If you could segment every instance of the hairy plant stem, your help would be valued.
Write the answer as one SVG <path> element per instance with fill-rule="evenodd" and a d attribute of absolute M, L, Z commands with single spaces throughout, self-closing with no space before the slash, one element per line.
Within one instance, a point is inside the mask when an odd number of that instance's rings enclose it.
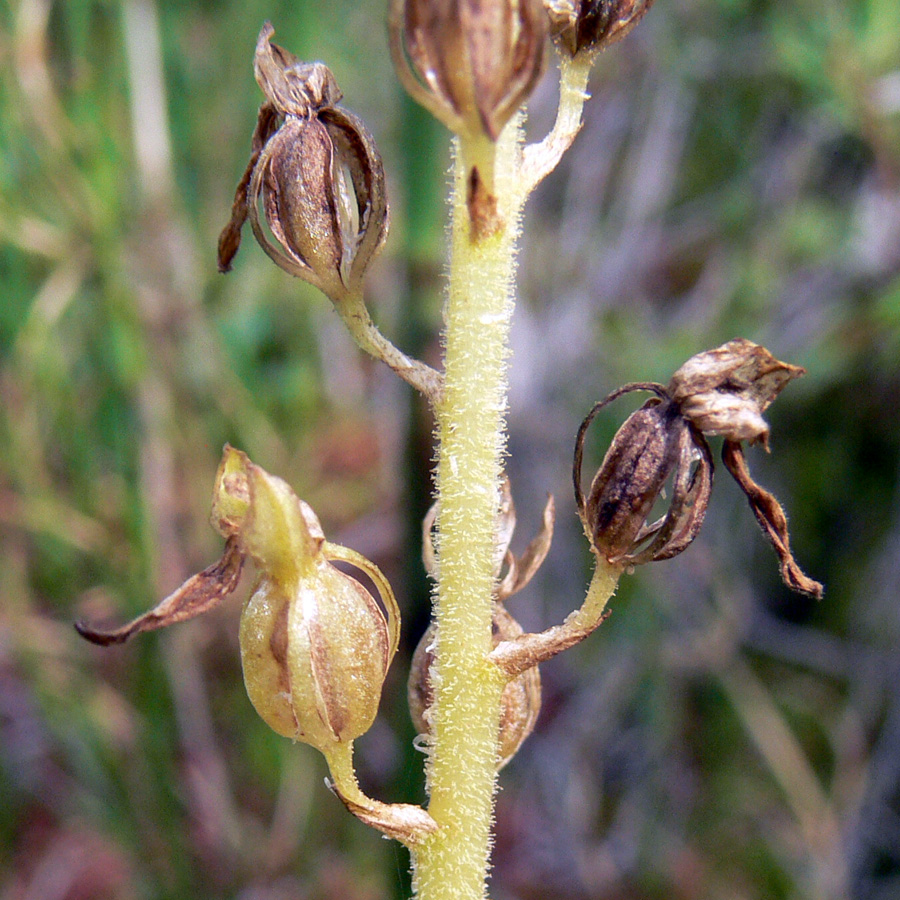
<path fill-rule="evenodd" d="M 500 698 L 505 678 L 490 660 L 494 549 L 502 455 L 505 448 L 508 340 L 513 303 L 515 243 L 519 233 L 522 196 L 516 185 L 519 155 L 520 130 L 518 120 L 507 127 L 496 144 L 494 160 L 486 159 L 484 141 L 458 139 L 452 200 L 452 244 L 448 294 L 445 312 L 445 363 L 443 396 L 436 408 L 440 446 L 438 464 L 438 586 L 435 599 L 437 642 L 434 674 L 433 745 L 428 764 L 429 812 L 439 828 L 413 849 L 414 887 L 418 900 L 481 900 L 485 895 L 496 772 Z M 473 163 L 496 199 L 496 228 L 487 234 L 471 229 L 469 197 Z"/>

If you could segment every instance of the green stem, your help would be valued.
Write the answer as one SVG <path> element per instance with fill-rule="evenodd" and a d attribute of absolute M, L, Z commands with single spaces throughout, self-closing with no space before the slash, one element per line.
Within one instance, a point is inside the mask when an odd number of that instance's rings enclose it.
<path fill-rule="evenodd" d="M 622 565 L 612 565 L 598 555 L 594 573 L 583 604 L 579 609 L 570 614 L 562 624 L 551 627 L 542 632 L 532 634 L 526 633 L 497 644 L 490 657 L 501 669 L 509 681 L 523 672 L 549 659 L 585 639 L 599 626 L 606 616 L 606 606 L 616 588 L 623 569 Z"/>
<path fill-rule="evenodd" d="M 346 294 L 331 297 L 337 311 L 359 347 L 373 357 L 382 361 L 387 365 L 402 379 L 425 395 L 433 404 L 438 402 L 441 392 L 441 374 L 424 363 L 407 356 L 385 337 L 372 320 L 361 294 Z"/>
<path fill-rule="evenodd" d="M 570 147 L 581 128 L 584 103 L 590 96 L 585 92 L 594 60 L 593 54 L 580 53 L 574 59 L 564 53 L 560 55 L 559 103 L 556 121 L 552 130 L 542 141 L 526 148 L 523 154 L 523 159 L 520 188 L 526 196 L 556 167 L 564 154 Z"/>
<path fill-rule="evenodd" d="M 454 186 L 450 280 L 446 309 L 444 392 L 436 411 L 440 444 L 438 471 L 440 510 L 438 521 L 439 586 L 435 600 L 437 635 L 433 704 L 434 742 L 428 765 L 429 811 L 439 828 L 414 849 L 414 884 L 418 900 L 480 900 L 484 898 L 496 773 L 500 698 L 505 678 L 490 660 L 494 550 L 502 455 L 505 446 L 508 340 L 513 303 L 515 242 L 519 232 L 522 196 L 516 185 L 520 132 L 517 121 L 506 128 L 498 141 L 492 168 L 499 227 L 481 238 L 471 232 L 467 199 L 472 163 L 484 167 L 484 144 L 460 138 L 457 148 Z"/>

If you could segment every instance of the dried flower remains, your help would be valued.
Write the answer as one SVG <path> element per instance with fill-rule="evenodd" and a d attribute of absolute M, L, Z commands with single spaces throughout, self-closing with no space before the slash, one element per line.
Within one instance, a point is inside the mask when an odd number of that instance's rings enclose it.
<path fill-rule="evenodd" d="M 323 63 L 304 63 L 269 39 L 275 31 L 267 21 L 259 34 L 254 63 L 255 77 L 267 100 L 260 107 L 253 137 L 251 158 L 236 191 L 231 218 L 218 239 L 218 269 L 227 273 L 240 246 L 242 228 L 248 217 L 256 239 L 271 259 L 284 270 L 315 285 L 335 301 L 361 290 L 364 271 L 387 237 L 388 215 L 383 166 L 373 138 L 359 118 L 338 104 L 342 95 L 330 70 Z M 259 217 L 260 203 L 267 231 Z"/>
<path fill-rule="evenodd" d="M 723 461 L 747 497 L 758 522 L 778 555 L 782 579 L 791 589 L 820 599 L 824 587 L 804 574 L 791 554 L 786 517 L 776 498 L 750 478 L 741 442 L 760 443 L 768 450 L 769 427 L 761 415 L 789 381 L 805 373 L 805 369 L 778 361 L 764 348 L 744 339 L 737 339 L 693 357 L 675 372 L 667 386 L 648 382 L 624 385 L 593 406 L 578 431 L 573 469 L 576 503 L 593 550 L 611 563 L 630 566 L 671 558 L 684 550 L 698 534 L 708 506 L 714 467 L 706 436 L 724 436 Z M 625 421 L 613 440 L 585 498 L 581 485 L 583 450 L 587 430 L 597 414 L 612 401 L 632 391 L 647 391 L 655 395 Z M 648 521 L 653 508 L 671 477 L 672 494 L 666 514 L 654 521 Z"/>
<path fill-rule="evenodd" d="M 550 34 L 560 51 L 573 57 L 582 53 L 594 53 L 624 38 L 637 24 L 652 4 L 654 0 L 544 0 L 550 23 Z"/>

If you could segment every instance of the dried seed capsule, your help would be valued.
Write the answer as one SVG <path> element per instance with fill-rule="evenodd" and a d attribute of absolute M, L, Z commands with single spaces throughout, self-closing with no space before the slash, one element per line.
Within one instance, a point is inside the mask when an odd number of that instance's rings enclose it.
<path fill-rule="evenodd" d="M 236 192 L 231 218 L 219 239 L 219 269 L 227 272 L 239 247 L 241 228 L 248 217 L 259 244 L 279 267 L 315 285 L 335 301 L 360 291 L 365 268 L 386 239 L 389 219 L 383 166 L 373 138 L 360 119 L 337 104 L 342 95 L 329 69 L 321 63 L 306 64 L 270 41 L 273 29 L 267 22 L 259 36 L 254 66 L 257 80 L 267 99 L 259 111 L 251 159 Z M 268 232 L 259 219 L 260 202 Z"/>
<path fill-rule="evenodd" d="M 390 586 L 376 566 L 352 550 L 327 542 L 314 512 L 282 481 L 252 463 L 245 454 L 226 445 L 217 475 L 211 518 L 212 524 L 227 540 L 223 559 L 193 577 L 153 609 L 123 627 L 104 631 L 78 622 L 76 628 L 87 639 L 103 645 L 123 642 L 133 635 L 183 621 L 211 608 L 236 589 L 244 559 L 249 556 L 259 569 L 258 583 L 244 607 L 240 628 L 241 657 L 248 696 L 263 719 L 278 733 L 311 744 L 327 755 L 337 742 L 348 742 L 368 730 L 377 712 L 383 681 L 399 642 L 399 612 Z M 364 585 L 332 564 L 336 561 L 347 563 L 364 573 L 376 587 L 387 614 Z"/>
<path fill-rule="evenodd" d="M 456 133 L 482 134 L 494 141 L 510 117 L 527 99 L 543 70 L 543 47 L 547 31 L 547 21 L 539 0 L 392 0 L 390 31 L 395 66 L 402 82 L 413 97 Z"/>
<path fill-rule="evenodd" d="M 586 527 L 595 549 L 611 562 L 620 561 L 633 551 L 638 537 L 644 527 L 652 508 L 678 460 L 681 449 L 682 433 L 687 429 L 673 404 L 652 400 L 630 416 L 618 431 L 591 485 L 584 511 Z"/>
<path fill-rule="evenodd" d="M 625 37 L 640 20 L 652 4 L 653 0 L 544 0 L 550 22 L 550 34 L 559 49 L 573 57 L 583 52 L 594 53 Z"/>
<path fill-rule="evenodd" d="M 670 558 L 683 551 L 697 536 L 705 514 L 712 486 L 713 462 L 705 435 L 724 435 L 723 462 L 747 497 L 758 523 L 778 554 L 783 580 L 790 589 L 820 598 L 824 587 L 804 574 L 791 554 L 786 517 L 775 497 L 753 481 L 745 464 L 741 441 L 760 442 L 767 448 L 769 427 L 761 415 L 790 380 L 804 373 L 802 368 L 778 361 L 764 348 L 744 339 L 736 339 L 712 350 L 695 355 L 676 371 L 667 387 L 653 382 L 625 385 L 594 406 L 577 432 L 573 469 L 576 503 L 593 550 L 610 562 L 631 565 Z M 648 390 L 658 396 L 629 418 L 616 435 L 585 501 L 580 482 L 585 434 L 595 415 L 611 401 L 634 390 Z M 670 473 L 672 477 L 672 496 L 667 513 L 655 523 L 645 522 Z"/>

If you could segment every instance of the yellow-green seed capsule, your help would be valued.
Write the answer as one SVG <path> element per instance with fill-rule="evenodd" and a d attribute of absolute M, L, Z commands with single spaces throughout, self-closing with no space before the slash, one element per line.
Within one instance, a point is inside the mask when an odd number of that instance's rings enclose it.
<path fill-rule="evenodd" d="M 311 744 L 326 753 L 338 742 L 351 741 L 369 729 L 377 711 L 383 682 L 398 641 L 399 619 L 395 600 L 383 575 L 369 561 L 350 550 L 327 542 L 314 512 L 282 480 L 266 473 L 239 451 L 227 447 L 220 467 L 212 523 L 227 537 L 236 539 L 243 551 L 255 561 L 261 576 L 243 610 L 240 629 L 241 656 L 247 692 L 259 715 L 279 734 Z M 376 586 L 387 609 L 387 616 L 365 586 L 333 565 L 335 559 L 347 562 L 364 572 Z"/>

